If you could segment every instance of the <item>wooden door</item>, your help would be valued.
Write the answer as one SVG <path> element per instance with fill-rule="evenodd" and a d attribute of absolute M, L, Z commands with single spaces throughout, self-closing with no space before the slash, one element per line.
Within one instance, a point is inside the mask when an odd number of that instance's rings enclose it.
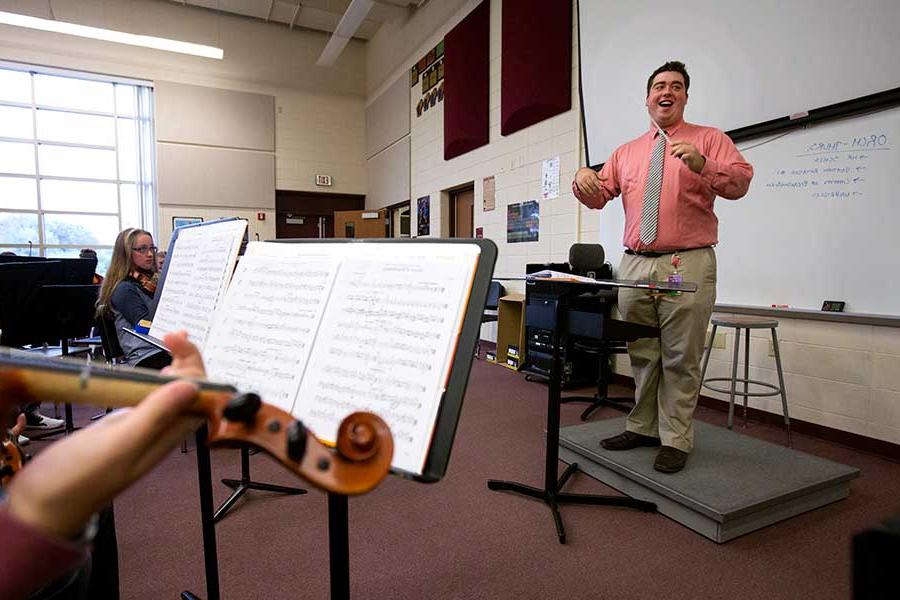
<path fill-rule="evenodd" d="M 450 237 L 463 238 L 470 238 L 474 237 L 474 188 L 466 188 L 466 189 L 455 191 L 451 193 L 451 220 Z"/>

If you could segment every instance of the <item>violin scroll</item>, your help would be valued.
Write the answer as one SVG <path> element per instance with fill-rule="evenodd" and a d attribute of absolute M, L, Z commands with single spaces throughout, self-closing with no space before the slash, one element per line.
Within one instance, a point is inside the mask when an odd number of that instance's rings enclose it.
<path fill-rule="evenodd" d="M 350 415 L 344 419 L 339 427 L 337 438 L 337 449 L 340 454 L 352 461 L 364 461 L 369 459 L 379 451 L 380 441 L 385 438 L 390 439 L 390 433 L 384 421 L 371 413 L 358 412 Z"/>
<path fill-rule="evenodd" d="M 210 399 L 205 411 L 210 418 L 209 441 L 210 445 L 233 445 L 247 443 L 260 447 L 287 467 L 311 483 L 329 492 L 347 495 L 363 494 L 374 488 L 389 473 L 393 452 L 393 440 L 387 424 L 373 413 L 359 412 L 351 414 L 342 421 L 338 430 L 335 449 L 331 449 L 314 436 L 303 424 L 281 409 L 262 403 L 255 394 L 241 394 L 229 399 Z"/>

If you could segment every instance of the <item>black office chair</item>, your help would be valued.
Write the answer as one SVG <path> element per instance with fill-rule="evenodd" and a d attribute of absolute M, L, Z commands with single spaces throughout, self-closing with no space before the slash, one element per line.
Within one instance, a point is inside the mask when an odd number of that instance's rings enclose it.
<path fill-rule="evenodd" d="M 99 332 L 100 345 L 103 353 L 104 358 L 108 365 L 113 366 L 124 362 L 124 353 L 118 341 L 115 331 L 114 319 L 110 316 L 105 316 L 104 305 L 99 305 L 95 317 L 95 331 Z M 91 421 L 98 420 L 113 410 L 107 407 L 104 412 L 98 413 L 91 417 Z"/>
<path fill-rule="evenodd" d="M 106 362 L 112 366 L 125 363 L 125 354 L 118 340 L 115 328 L 114 318 L 104 309 L 106 305 L 100 305 L 97 307 L 96 326 L 100 333 L 101 345 Z M 107 408 L 103 413 L 99 413 L 91 417 L 92 421 L 99 419 L 111 412 L 112 408 Z M 182 440 L 181 453 L 187 453 L 187 439 Z"/>
<path fill-rule="evenodd" d="M 485 304 L 485 309 L 480 320 L 482 324 L 490 322 L 497 322 L 499 317 L 498 311 L 499 307 L 499 299 L 505 295 L 505 288 L 499 281 L 492 281 L 489 286 L 488 295 Z M 477 359 L 480 354 L 480 335 L 476 348 L 475 358 Z"/>
<path fill-rule="evenodd" d="M 97 312 L 96 321 L 97 327 L 100 332 L 101 345 L 106 362 L 111 365 L 123 363 L 125 354 L 119 343 L 115 328 L 114 318 L 106 313 L 104 305 L 100 305 Z"/>
<path fill-rule="evenodd" d="M 581 420 L 586 421 L 593 412 L 604 405 L 628 412 L 633 404 L 633 397 L 610 398 L 608 394 L 608 387 L 612 377 L 612 369 L 610 361 L 612 355 L 627 353 L 626 341 L 617 340 L 603 340 L 591 338 L 575 338 L 572 344 L 572 350 L 595 356 L 599 363 L 597 385 L 597 392 L 592 396 L 564 396 L 562 402 L 583 401 L 592 403 L 581 413 Z M 605 253 L 601 244 L 574 244 L 570 247 L 569 262 L 572 273 L 597 279 L 612 279 L 611 265 L 605 261 Z M 615 290 L 600 290 L 579 296 L 572 301 L 572 308 L 600 312 L 609 316 L 616 301 L 617 294 Z"/>

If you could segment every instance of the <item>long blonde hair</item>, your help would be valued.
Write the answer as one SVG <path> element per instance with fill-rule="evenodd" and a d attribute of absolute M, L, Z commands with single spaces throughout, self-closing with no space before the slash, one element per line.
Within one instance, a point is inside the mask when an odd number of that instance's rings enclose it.
<path fill-rule="evenodd" d="M 145 234 L 153 238 L 148 231 L 136 228 L 128 228 L 119 233 L 114 244 L 110 264 L 103 281 L 96 306 L 101 316 L 111 316 L 110 305 L 111 297 L 117 285 L 128 277 L 136 268 L 132 258 L 135 241 L 138 237 Z M 152 268 L 155 272 L 156 263 L 154 259 Z"/>

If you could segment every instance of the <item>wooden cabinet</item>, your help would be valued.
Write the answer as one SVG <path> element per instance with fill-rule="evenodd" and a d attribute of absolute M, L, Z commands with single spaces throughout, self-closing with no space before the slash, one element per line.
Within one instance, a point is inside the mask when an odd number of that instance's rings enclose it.
<path fill-rule="evenodd" d="M 498 320 L 496 358 L 497 363 L 518 371 L 524 363 L 525 341 L 524 315 L 525 297 L 522 293 L 511 293 L 500 298 L 498 305 Z"/>

